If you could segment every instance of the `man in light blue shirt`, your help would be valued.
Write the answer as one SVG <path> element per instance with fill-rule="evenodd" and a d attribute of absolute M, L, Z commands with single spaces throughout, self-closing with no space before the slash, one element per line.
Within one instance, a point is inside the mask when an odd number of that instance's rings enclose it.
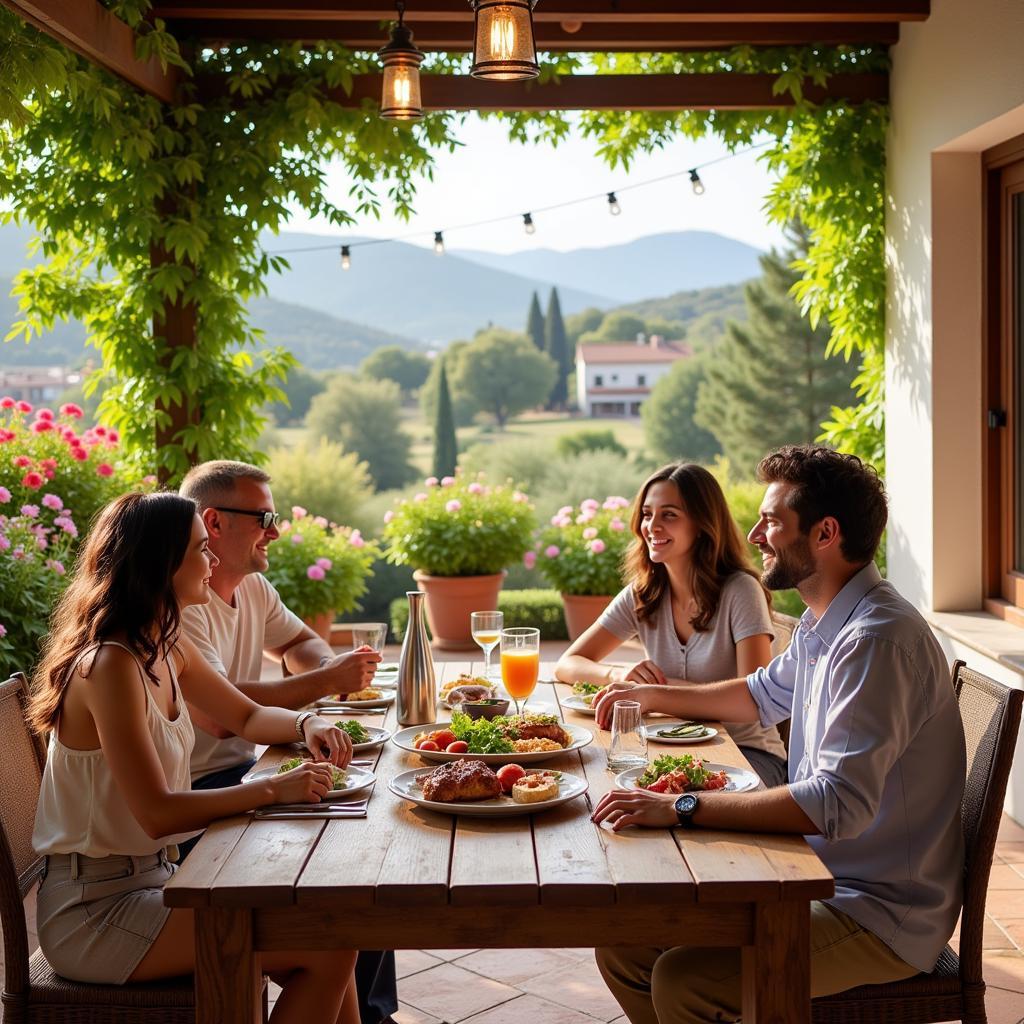
<path fill-rule="evenodd" d="M 836 878 L 835 897 L 811 906 L 811 992 L 818 996 L 931 970 L 955 926 L 962 898 L 963 848 L 960 818 L 966 759 L 962 727 L 945 657 L 922 616 L 881 577 L 872 560 L 887 519 L 885 496 L 876 474 L 857 459 L 822 447 L 788 446 L 764 458 L 758 476 L 769 485 L 750 539 L 763 553 L 765 584 L 772 589 L 797 588 L 808 607 L 786 652 L 745 679 L 696 686 L 670 687 L 614 685 L 598 700 L 597 721 L 606 728 L 616 695 L 624 689 L 648 711 L 771 725 L 791 716 L 788 785 L 753 793 L 652 794 L 641 790 L 610 792 L 599 802 L 593 817 L 617 829 L 630 825 L 700 827 L 803 834 Z M 598 950 L 601 972 L 633 1024 L 735 1020 L 741 999 L 739 951 L 718 949 L 633 950 Z"/>

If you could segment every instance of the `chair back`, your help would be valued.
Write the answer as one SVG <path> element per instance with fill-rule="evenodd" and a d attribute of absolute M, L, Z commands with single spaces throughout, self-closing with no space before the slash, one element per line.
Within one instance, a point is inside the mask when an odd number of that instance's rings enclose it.
<path fill-rule="evenodd" d="M 788 614 L 772 610 L 771 616 L 775 632 L 775 636 L 771 646 L 771 654 L 773 658 L 783 653 L 789 646 L 796 628 L 800 620 Z"/>
<path fill-rule="evenodd" d="M 0 924 L 3 930 L 5 970 L 4 993 L 13 994 L 27 991 L 29 982 L 29 952 L 23 900 L 41 873 L 42 859 L 33 850 L 32 837 L 45 757 L 45 749 L 41 740 L 28 726 L 26 714 L 29 693 L 27 680 L 23 674 L 18 673 L 0 684 L 0 749 L 3 753 L 4 763 L 0 776 Z"/>
<path fill-rule="evenodd" d="M 965 845 L 964 901 L 960 935 L 960 975 L 964 983 L 982 984 L 982 959 L 985 901 L 996 839 L 1024 700 L 1024 692 L 1009 688 L 967 667 L 963 661 L 955 661 L 953 668 L 953 681 L 965 734 L 967 757 L 967 773 L 962 808 L 962 822 Z"/>

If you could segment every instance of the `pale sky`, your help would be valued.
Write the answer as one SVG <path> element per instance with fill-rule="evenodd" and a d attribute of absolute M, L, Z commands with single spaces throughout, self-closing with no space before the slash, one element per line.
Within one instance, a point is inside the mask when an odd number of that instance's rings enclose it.
<path fill-rule="evenodd" d="M 725 155 L 726 147 L 714 135 L 699 141 L 679 140 L 662 152 L 635 160 L 628 171 L 610 168 L 595 155 L 596 143 L 575 136 L 554 149 L 547 146 L 523 146 L 509 142 L 502 124 L 472 115 L 458 134 L 465 145 L 452 154 L 438 153 L 434 179 L 418 183 L 416 212 L 410 223 L 391 216 L 359 222 L 350 233 L 357 236 L 390 237 L 423 232 L 424 237 L 405 239 L 413 244 L 432 245 L 434 230 L 444 230 L 449 249 L 476 249 L 505 253 L 536 247 L 564 250 L 622 243 L 653 233 L 686 230 L 714 231 L 764 249 L 783 243 L 780 229 L 768 223 L 761 209 L 771 181 L 756 152 L 735 157 L 700 172 L 707 192 L 696 197 L 686 176 L 629 190 L 630 185 L 678 172 Z M 520 216 L 526 211 L 595 194 L 602 198 L 533 216 L 537 230 L 531 237 L 525 234 Z M 341 237 L 336 228 L 310 219 L 299 210 L 284 229 Z M 343 207 L 350 183 L 340 166 L 332 165 L 328 170 L 330 198 Z M 458 230 L 454 226 L 497 217 L 512 213 L 515 218 L 486 227 Z M 605 195 L 609 191 L 617 191 L 622 214 L 611 217 Z"/>

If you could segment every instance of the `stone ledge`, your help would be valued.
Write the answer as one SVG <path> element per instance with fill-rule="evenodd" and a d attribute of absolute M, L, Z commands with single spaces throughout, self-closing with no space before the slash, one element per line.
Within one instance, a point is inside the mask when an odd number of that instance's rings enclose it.
<path fill-rule="evenodd" d="M 936 630 L 995 661 L 1009 669 L 1024 676 L 1024 628 L 1019 627 L 985 611 L 974 610 L 953 612 L 925 612 L 925 618 Z"/>

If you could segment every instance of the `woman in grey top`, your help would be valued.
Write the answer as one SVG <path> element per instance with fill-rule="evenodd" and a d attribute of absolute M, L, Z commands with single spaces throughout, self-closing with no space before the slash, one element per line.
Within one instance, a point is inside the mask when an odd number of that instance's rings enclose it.
<path fill-rule="evenodd" d="M 634 505 L 630 526 L 636 539 L 625 563 L 629 582 L 590 629 L 576 640 L 558 662 L 555 676 L 565 682 L 627 682 L 668 685 L 684 682 L 711 682 L 749 674 L 771 661 L 772 626 L 769 595 L 760 582 L 717 480 L 704 468 L 695 464 L 669 464 L 656 472 L 643 484 Z M 725 723 L 735 742 L 768 787 L 786 782 L 785 750 L 776 728 L 746 723 Z M 624 641 L 639 636 L 647 657 L 625 668 L 603 663 Z"/>

